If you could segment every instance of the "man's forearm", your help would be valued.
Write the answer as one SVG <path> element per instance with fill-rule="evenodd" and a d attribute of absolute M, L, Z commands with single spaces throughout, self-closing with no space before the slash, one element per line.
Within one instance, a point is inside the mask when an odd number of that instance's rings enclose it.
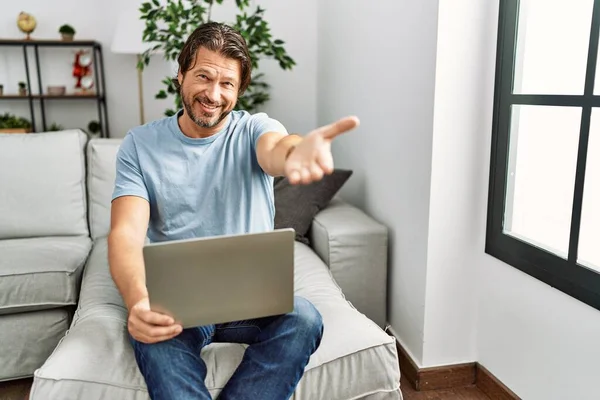
<path fill-rule="evenodd" d="M 145 283 L 145 273 L 143 259 L 142 246 L 129 235 L 121 232 L 111 232 L 108 239 L 110 272 L 113 279 L 124 300 L 128 310 L 140 300 L 148 295 L 147 289 Z"/>
<path fill-rule="evenodd" d="M 285 162 L 288 156 L 297 144 L 299 144 L 303 139 L 301 136 L 292 134 L 284 137 L 278 141 L 271 151 L 269 166 L 269 173 L 273 176 L 279 176 L 284 175 Z"/>

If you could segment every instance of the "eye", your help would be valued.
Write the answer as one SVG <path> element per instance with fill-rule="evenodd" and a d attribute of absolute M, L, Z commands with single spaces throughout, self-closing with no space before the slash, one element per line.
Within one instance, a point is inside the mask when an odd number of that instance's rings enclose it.
<path fill-rule="evenodd" d="M 229 82 L 224 82 L 223 84 L 226 86 L 232 87 L 234 86 L 233 83 Z"/>
<path fill-rule="evenodd" d="M 204 74 L 199 74 L 198 77 L 204 80 L 206 80 L 209 78 Z"/>

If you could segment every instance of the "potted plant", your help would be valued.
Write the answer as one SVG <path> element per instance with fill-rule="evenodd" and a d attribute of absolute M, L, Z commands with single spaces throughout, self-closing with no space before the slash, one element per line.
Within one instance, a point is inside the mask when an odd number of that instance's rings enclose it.
<path fill-rule="evenodd" d="M 91 121 L 88 125 L 88 130 L 92 137 L 93 136 L 98 136 L 98 134 L 101 130 L 101 126 L 99 122 L 97 121 Z"/>
<path fill-rule="evenodd" d="M 3 94 L 3 86 L 4 85 L 0 84 L 0 96 L 4 95 Z"/>
<path fill-rule="evenodd" d="M 18 117 L 10 113 L 6 113 L 0 116 L 0 133 L 31 133 L 31 123 L 24 118 Z"/>
<path fill-rule="evenodd" d="M 64 41 L 72 41 L 74 36 L 76 32 L 74 28 L 67 24 L 65 24 L 61 26 L 60 25 L 59 32 L 61 34 L 63 42 Z"/>
<path fill-rule="evenodd" d="M 27 86 L 25 82 L 22 81 L 18 83 L 19 91 L 19 95 L 23 96 L 27 95 Z"/>

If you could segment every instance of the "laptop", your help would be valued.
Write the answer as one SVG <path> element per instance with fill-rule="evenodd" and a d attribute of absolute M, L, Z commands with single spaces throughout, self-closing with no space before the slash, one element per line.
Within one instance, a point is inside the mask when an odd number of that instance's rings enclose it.
<path fill-rule="evenodd" d="M 143 251 L 146 273 L 146 282 L 151 309 L 171 316 L 185 328 L 258 318 L 293 312 L 294 292 L 294 241 L 295 233 L 293 229 L 278 229 L 267 232 L 178 240 L 144 244 Z"/>

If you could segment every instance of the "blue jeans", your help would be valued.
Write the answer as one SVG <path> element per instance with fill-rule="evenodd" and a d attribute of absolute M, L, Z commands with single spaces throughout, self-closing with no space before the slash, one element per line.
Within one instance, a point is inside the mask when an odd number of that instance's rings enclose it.
<path fill-rule="evenodd" d="M 220 393 L 219 399 L 285 400 L 291 397 L 302 375 L 310 357 L 319 346 L 323 331 L 321 315 L 309 301 L 300 297 L 294 297 L 294 311 L 284 315 L 185 329 L 176 338 L 153 344 L 146 344 L 137 341 L 130 336 L 138 366 L 145 379 L 150 397 L 154 400 L 172 399 L 177 400 L 198 399 L 207 400 L 212 399 L 204 383 L 208 369 L 200 356 L 201 349 L 213 342 L 245 343 L 249 345 L 238 368 Z"/>

